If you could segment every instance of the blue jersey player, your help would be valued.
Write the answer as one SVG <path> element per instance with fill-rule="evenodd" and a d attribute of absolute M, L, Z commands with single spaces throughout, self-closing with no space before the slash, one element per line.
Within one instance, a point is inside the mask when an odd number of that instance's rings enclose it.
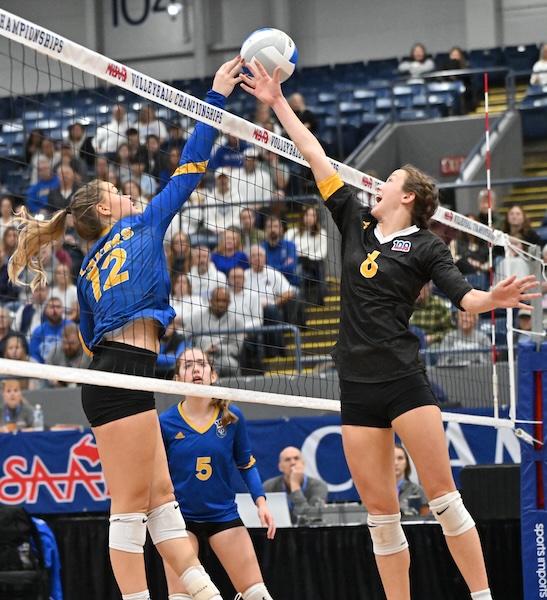
<path fill-rule="evenodd" d="M 250 446 L 243 415 L 237 407 L 229 407 L 228 401 L 187 395 L 185 399 L 172 407 L 160 416 L 162 434 L 167 452 L 168 462 L 177 500 L 185 517 L 188 531 L 196 553 L 199 549 L 199 537 L 206 537 L 234 585 L 244 600 L 272 600 L 263 580 L 251 539 L 238 513 L 234 491 L 230 483 L 234 466 L 238 469 L 255 502 L 262 525 L 267 527 L 267 535 L 271 540 L 275 534 L 275 524 L 266 504 L 266 498 Z M 175 369 L 175 380 L 198 385 L 210 385 L 216 382 L 217 375 L 206 354 L 199 348 L 186 349 L 178 358 Z M 166 574 L 170 600 L 190 599 L 188 592 L 172 570 L 166 564 Z"/>
<path fill-rule="evenodd" d="M 431 511 L 442 527 L 449 548 L 469 588 L 473 600 L 492 600 L 478 532 L 453 480 L 441 414 L 419 358 L 419 341 L 409 330 L 409 320 L 420 289 L 431 278 L 458 308 L 473 313 L 486 312 L 498 307 L 531 309 L 524 302 L 540 295 L 528 292 L 539 284 L 531 277 L 506 279 L 487 292 L 473 289 L 458 271 L 445 244 L 429 230 L 429 221 L 437 207 L 438 197 L 435 182 L 410 164 L 398 169 L 376 191 L 376 203 L 369 212 L 339 176 L 316 138 L 297 117 L 282 94 L 277 67 L 272 79 L 258 61 L 247 65 L 252 77 L 242 75 L 242 87 L 273 109 L 282 125 L 309 164 L 321 194 L 341 234 L 342 259 L 341 278 L 341 309 L 339 339 L 333 354 L 340 379 L 342 434 L 344 450 L 353 480 L 369 512 L 368 523 L 377 565 L 388 600 L 410 600 L 409 566 L 410 558 L 407 541 L 402 526 L 393 466 L 394 432 L 398 434 L 412 458 L 429 501 Z"/>
<path fill-rule="evenodd" d="M 205 172 L 216 134 L 213 126 L 198 123 L 184 150 L 180 164 L 167 185 L 142 213 L 129 196 L 122 195 L 111 183 L 95 180 L 78 190 L 67 208 L 54 214 L 51 220 L 38 221 L 23 212 L 19 243 L 10 263 L 10 278 L 15 282 L 26 267 L 35 272 L 33 288 L 46 279 L 39 260 L 40 247 L 63 235 L 67 214 L 71 213 L 77 234 L 92 246 L 83 262 L 78 281 L 81 338 L 85 347 L 94 357 L 89 369 L 153 377 L 161 336 L 175 314 L 168 304 L 170 284 L 163 246 L 164 233 Z M 195 600 L 219 600 L 221 596 L 201 565 L 192 547 L 174 494 L 152 393 L 84 384 L 82 388 L 83 406 L 94 432 L 105 478 L 111 497 L 109 544 L 112 567 L 124 600 L 149 600 L 143 556 L 143 549 L 147 530 L 161 555 L 171 566 Z M 207 113 L 219 122 L 227 97 L 240 80 L 241 59 L 237 57 L 219 67 L 207 98 Z M 98 373 L 96 382 L 103 383 Z"/>

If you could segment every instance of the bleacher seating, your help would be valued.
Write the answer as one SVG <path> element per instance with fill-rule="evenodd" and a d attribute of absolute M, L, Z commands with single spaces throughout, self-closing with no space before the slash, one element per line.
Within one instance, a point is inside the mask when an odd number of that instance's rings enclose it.
<path fill-rule="evenodd" d="M 370 132 L 371 128 L 386 118 L 404 120 L 442 117 L 462 114 L 464 107 L 462 100 L 463 86 L 459 81 L 403 82 L 396 70 L 400 59 L 391 57 L 382 59 L 302 67 L 283 85 L 286 95 L 296 90 L 303 94 L 309 107 L 318 117 L 320 137 L 333 139 L 341 137 L 333 134 L 333 118 L 350 130 L 353 137 L 354 128 Z M 88 135 L 92 135 L 96 126 L 106 123 L 113 104 L 121 100 L 129 106 L 132 118 L 143 103 L 142 98 L 115 86 L 101 85 L 97 89 L 42 93 L 33 97 L 0 99 L 0 156 L 13 156 L 21 153 L 25 139 L 31 129 L 37 127 L 58 142 L 66 132 L 66 127 L 76 120 L 88 124 Z M 527 76 L 540 51 L 535 44 L 470 50 L 466 54 L 470 68 L 507 67 Z M 520 107 L 523 120 L 523 134 L 526 139 L 537 139 L 545 136 L 546 129 L 545 118 L 547 90 L 531 88 Z M 210 86 L 210 77 L 173 80 L 172 86 L 202 99 Z M 238 89 L 230 99 L 227 109 L 248 118 L 253 114 L 255 99 Z M 448 55 L 445 51 L 435 55 L 436 66 L 440 67 Z M 159 116 L 167 120 L 175 116 L 173 111 L 162 108 Z M 471 84 L 482 88 L 482 75 L 470 76 Z M 491 78 L 492 83 L 504 80 L 505 73 L 494 73 Z"/>

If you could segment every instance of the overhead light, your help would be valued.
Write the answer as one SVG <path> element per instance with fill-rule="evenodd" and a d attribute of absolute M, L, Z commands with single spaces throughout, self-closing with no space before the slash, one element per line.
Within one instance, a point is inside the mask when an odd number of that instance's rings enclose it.
<path fill-rule="evenodd" d="M 182 3 L 179 2 L 175 0 L 170 0 L 170 1 L 167 7 L 167 11 L 172 20 L 175 20 L 178 14 L 182 11 L 183 7 Z"/>

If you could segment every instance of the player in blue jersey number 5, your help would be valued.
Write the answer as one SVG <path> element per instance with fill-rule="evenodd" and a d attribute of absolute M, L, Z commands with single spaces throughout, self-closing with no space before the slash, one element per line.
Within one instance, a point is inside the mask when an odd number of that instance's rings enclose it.
<path fill-rule="evenodd" d="M 78 280 L 78 296 L 80 307 L 80 332 L 84 346 L 94 357 L 89 369 L 150 377 L 154 376 L 160 338 L 175 314 L 169 303 L 170 282 L 163 245 L 165 231 L 204 174 L 217 132 L 212 126 L 198 122 L 184 149 L 180 164 L 163 190 L 152 199 L 144 212 L 110 183 L 94 180 L 76 192 L 67 209 L 56 212 L 50 220 L 39 221 L 24 213 L 18 246 L 9 266 L 10 279 L 15 282 L 26 267 L 36 274 L 32 287 L 44 282 L 45 276 L 39 260 L 40 247 L 63 235 L 68 212 L 72 214 L 76 234 L 93 246 L 83 261 Z M 174 494 L 152 393 L 103 386 L 83 385 L 82 391 L 83 406 L 95 435 L 104 475 L 111 497 L 109 540 L 111 564 L 124 600 L 149 600 L 144 563 L 143 552 L 147 529 L 158 550 L 196 600 L 217 600 L 222 597 L 199 562 L 190 542 Z M 206 100 L 212 113 L 224 108 L 227 98 L 240 80 L 241 59 L 237 57 L 219 67 Z"/>
<path fill-rule="evenodd" d="M 234 491 L 230 483 L 234 466 L 238 469 L 255 502 L 262 525 L 267 528 L 267 538 L 272 539 L 275 534 L 274 520 L 267 507 L 265 495 L 249 442 L 244 417 L 240 410 L 223 400 L 188 395 L 160 416 L 161 429 L 167 452 L 169 468 L 175 489 L 175 494 L 185 518 L 191 541 L 197 554 L 199 547 L 199 538 L 206 538 L 228 574 L 235 588 L 244 600 L 272 600 L 264 584 L 252 541 L 238 513 Z M 177 359 L 175 370 L 175 380 L 198 385 L 210 385 L 216 382 L 217 375 L 206 354 L 199 348 L 185 350 Z M 183 585 L 170 568 L 166 566 L 169 600 L 190 599 Z"/>
<path fill-rule="evenodd" d="M 368 521 L 376 561 L 388 600 L 410 600 L 408 544 L 402 526 L 393 466 L 394 432 L 398 434 L 413 460 L 433 514 L 441 524 L 449 549 L 469 588 L 472 600 L 492 600 L 478 533 L 454 483 L 440 411 L 419 357 L 419 340 L 409 329 L 409 320 L 420 290 L 431 278 L 456 306 L 471 313 L 487 312 L 497 307 L 531 308 L 523 303 L 540 294 L 527 292 L 539 285 L 532 277 L 505 279 L 488 292 L 473 289 L 456 267 L 447 246 L 429 230 L 429 220 L 436 210 L 438 198 L 435 182 L 410 164 L 396 170 L 377 188 L 375 205 L 370 211 L 362 205 L 349 186 L 344 184 L 316 138 L 299 120 L 282 94 L 278 67 L 272 79 L 258 62 L 247 66 L 253 76 L 242 75 L 244 89 L 271 107 L 286 131 L 310 165 L 321 194 L 341 234 L 342 254 L 341 283 L 341 308 L 339 338 L 333 355 L 340 378 L 342 434 L 345 455 L 356 487 L 369 512 Z"/>

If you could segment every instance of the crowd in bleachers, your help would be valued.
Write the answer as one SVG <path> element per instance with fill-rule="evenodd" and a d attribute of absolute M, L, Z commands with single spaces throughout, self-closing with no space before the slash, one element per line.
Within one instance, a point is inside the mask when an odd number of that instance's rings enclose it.
<path fill-rule="evenodd" d="M 162 341 L 161 373 L 169 375 L 175 353 L 194 337 L 210 349 L 222 376 L 248 368 L 264 371 L 263 358 L 285 355 L 285 332 L 304 324 L 303 303 L 324 303 L 327 241 L 314 201 L 292 206 L 291 197 L 316 191 L 306 169 L 227 134 L 220 137 L 209 164 L 209 171 L 172 224 L 165 240 L 173 284 L 172 301 L 177 310 L 177 319 Z M 0 174 L 3 195 L 0 199 L 0 299 L 23 346 L 28 345 L 28 359 L 46 363 L 63 338 L 63 329 L 79 320 L 74 284 L 81 261 L 87 250 L 70 226 L 62 244 L 50 247 L 41 259 L 47 267 L 49 288 L 28 294 L 8 283 L 6 266 L 18 236 L 11 217 L 23 203 L 32 214 L 47 216 L 68 205 L 78 187 L 93 178 L 111 182 L 143 208 L 163 188 L 178 165 L 190 122 L 164 108 L 157 109 L 132 94 L 111 88 L 37 95 L 33 98 L 5 99 L 1 104 L 0 156 L 5 156 Z M 317 133 L 334 155 L 346 156 L 373 125 L 388 118 L 416 118 L 462 114 L 474 107 L 476 74 L 465 69 L 504 67 L 531 76 L 530 97 L 544 86 L 545 54 L 534 45 L 465 52 L 457 47 L 433 57 L 422 44 L 414 44 L 409 57 L 301 69 L 284 85 L 290 92 L 290 104 L 309 129 Z M 449 243 L 462 272 L 478 287 L 487 287 L 487 247 L 475 238 L 460 236 Z M 276 133 L 283 133 L 272 112 L 249 96 L 234 93 L 227 108 Z M 537 243 L 522 211 L 515 221 L 503 223 L 504 231 L 529 243 Z M 203 80 L 172 83 L 191 93 L 203 97 Z M 334 149 L 333 131 L 342 124 L 345 149 Z M 524 260 L 519 254 L 498 269 L 509 272 Z M 299 218 L 288 230 L 286 216 L 298 208 Z M 238 332 L 227 344 L 225 331 Z"/>

